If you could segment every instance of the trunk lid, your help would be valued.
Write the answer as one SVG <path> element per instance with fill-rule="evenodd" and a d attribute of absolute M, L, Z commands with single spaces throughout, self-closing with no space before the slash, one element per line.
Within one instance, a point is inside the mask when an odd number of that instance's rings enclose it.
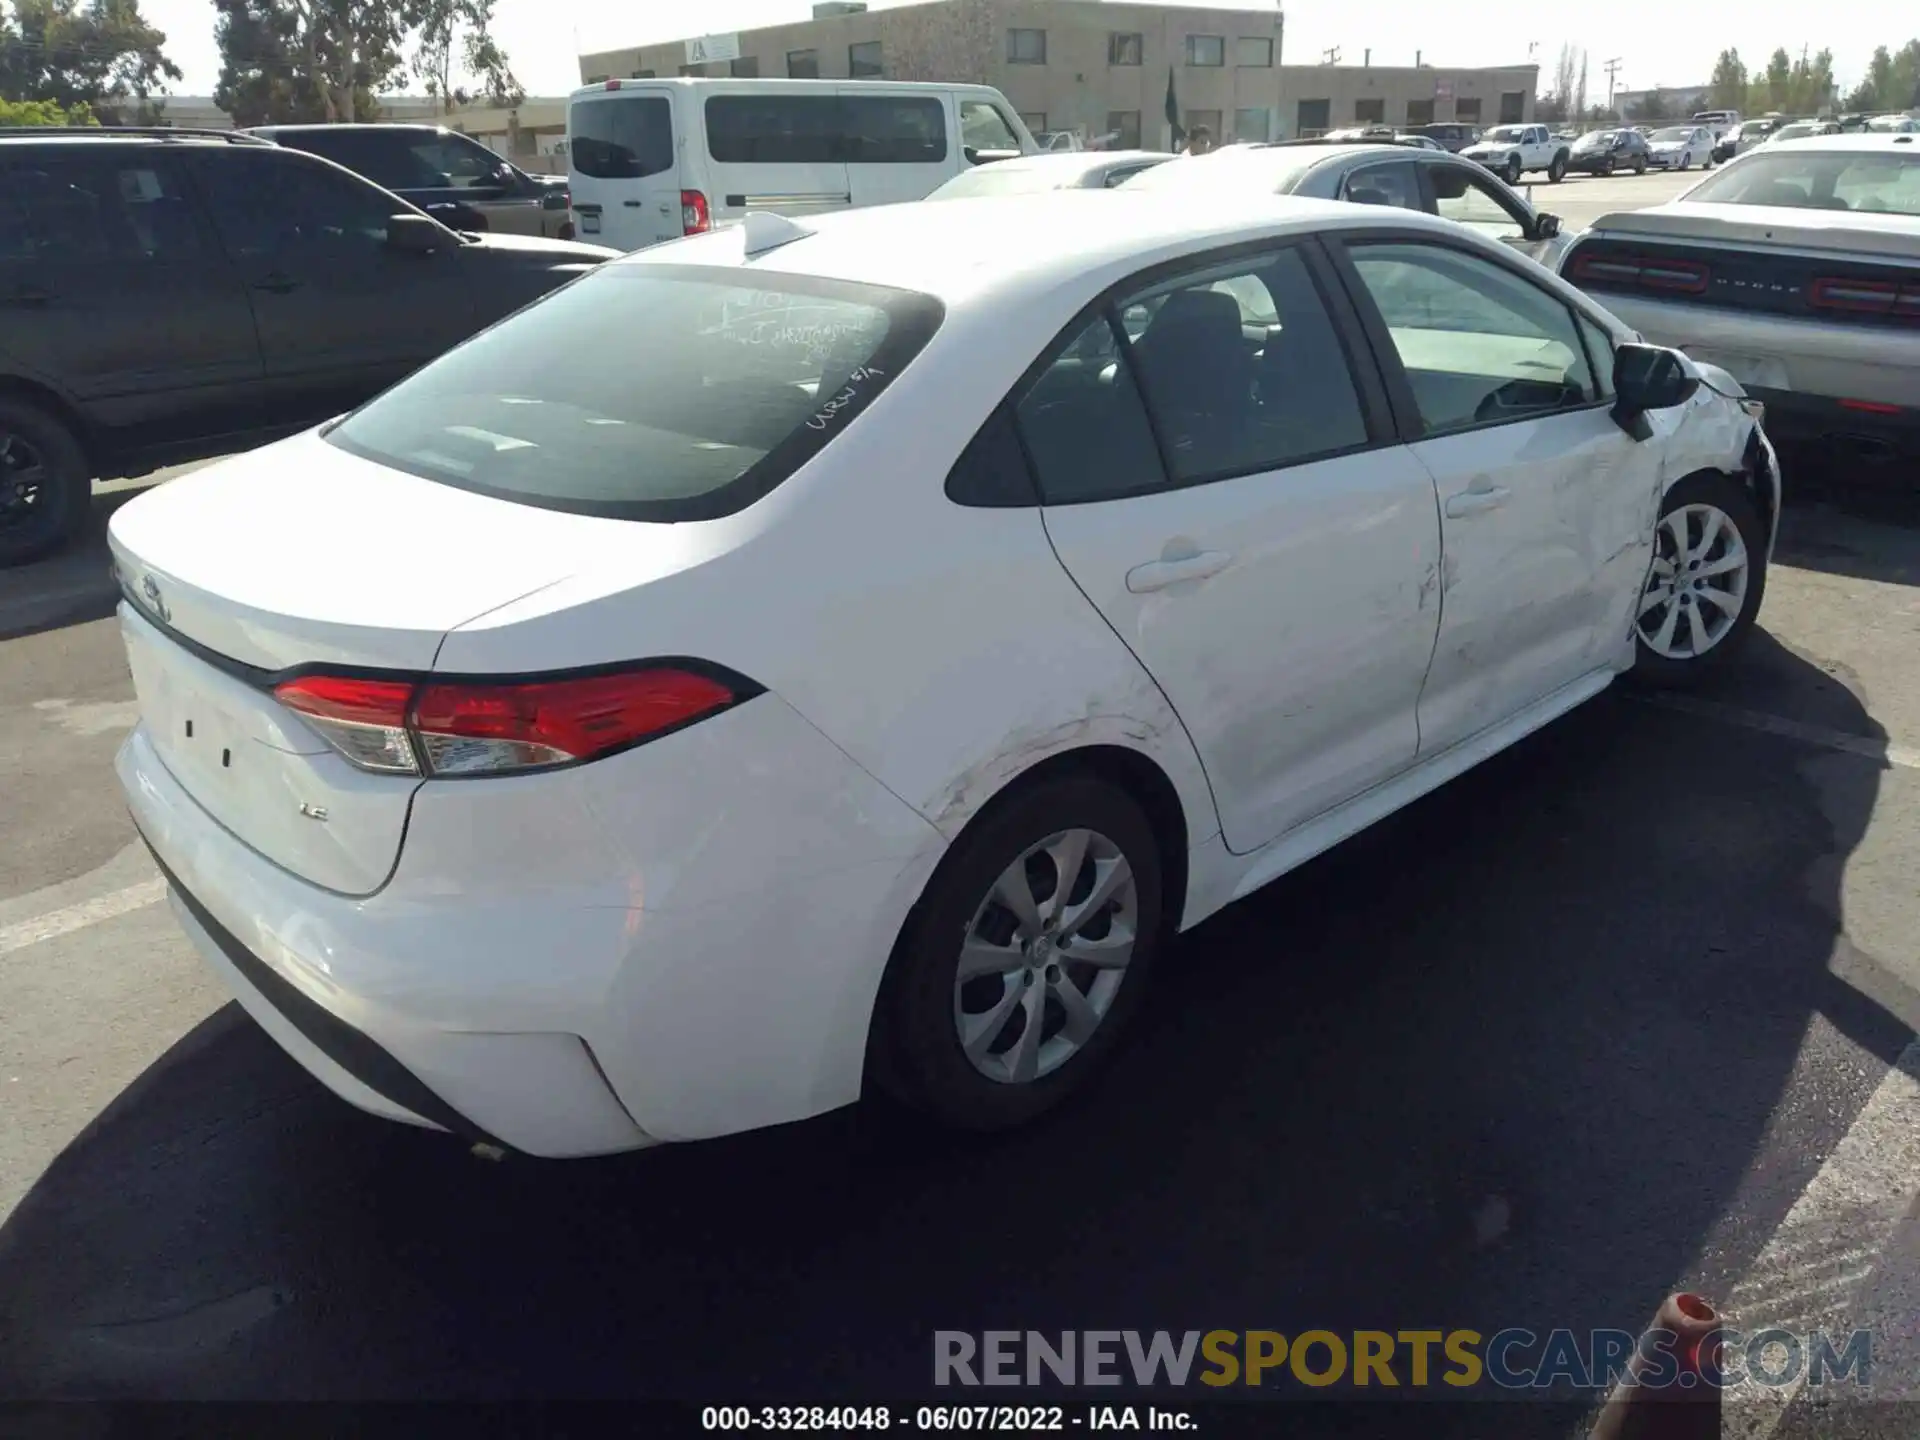
<path fill-rule="evenodd" d="M 1680 201 L 1647 210 L 1607 213 L 1587 229 L 1589 234 L 1634 235 L 1726 245 L 1766 244 L 1772 246 L 1911 260 L 1920 241 L 1920 220 L 1884 213 Z"/>
<path fill-rule="evenodd" d="M 355 769 L 269 691 L 275 673 L 315 665 L 422 673 L 430 671 L 447 631 L 618 556 L 621 581 L 640 583 L 686 560 L 666 534 L 676 528 L 562 514 L 463 491 L 359 459 L 308 433 L 152 489 L 115 513 L 108 535 L 123 594 L 122 624 L 143 721 L 166 769 L 219 824 L 263 856 L 314 884 L 345 894 L 370 894 L 383 884 L 397 858 L 417 777 Z"/>

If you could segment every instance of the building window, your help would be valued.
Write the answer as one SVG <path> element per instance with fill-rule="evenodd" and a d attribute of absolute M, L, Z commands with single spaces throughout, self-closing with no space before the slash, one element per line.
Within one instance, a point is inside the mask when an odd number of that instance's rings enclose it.
<path fill-rule="evenodd" d="M 1524 92 L 1503 92 L 1500 97 L 1500 123 L 1518 123 L 1523 120 L 1525 96 Z"/>
<path fill-rule="evenodd" d="M 1224 66 L 1225 48 L 1224 37 L 1217 35 L 1188 35 L 1186 39 L 1186 62 L 1189 66 L 1202 67 L 1220 67 Z"/>
<path fill-rule="evenodd" d="M 1020 112 L 1019 117 L 1022 122 L 1037 139 L 1047 131 L 1046 112 Z"/>
<path fill-rule="evenodd" d="M 1423 100 L 1409 100 L 1407 107 L 1407 125 L 1418 126 L 1434 123 L 1434 102 L 1431 98 Z"/>
<path fill-rule="evenodd" d="M 1299 138 L 1313 138 L 1330 128 L 1330 99 L 1300 99 L 1297 110 L 1297 131 Z"/>
<path fill-rule="evenodd" d="M 1045 65 L 1047 57 L 1045 29 L 1013 28 L 1007 31 L 1007 43 L 1006 56 L 1008 63 Z"/>
<path fill-rule="evenodd" d="M 819 78 L 819 67 L 818 54 L 815 49 L 804 49 L 786 52 L 786 73 L 791 78 Z"/>
<path fill-rule="evenodd" d="M 1236 40 L 1236 65 L 1243 68 L 1271 68 L 1273 63 L 1273 41 L 1268 37 L 1241 37 Z"/>
<path fill-rule="evenodd" d="M 874 78 L 882 76 L 884 72 L 881 43 L 877 41 L 850 44 L 848 51 L 850 77 L 855 78 Z"/>
<path fill-rule="evenodd" d="M 1203 110 L 1191 109 L 1185 112 L 1184 127 L 1189 137 L 1197 130 L 1204 128 L 1216 145 L 1222 142 L 1222 113 L 1218 110 Z"/>
<path fill-rule="evenodd" d="M 587 77 L 586 83 L 590 85 L 603 84 L 607 82 L 611 77 L 604 74 L 592 75 Z"/>
<path fill-rule="evenodd" d="M 1455 112 L 1455 119 L 1461 121 L 1478 122 L 1481 117 L 1481 100 L 1477 97 L 1456 99 L 1454 106 Z"/>
<path fill-rule="evenodd" d="M 1366 124 L 1383 124 L 1385 116 L 1385 103 L 1383 98 L 1356 99 L 1355 106 L 1355 123 Z"/>
<path fill-rule="evenodd" d="M 1141 112 L 1137 110 L 1108 112 L 1106 129 L 1111 138 L 1112 147 L 1116 149 L 1139 149 L 1141 144 Z"/>
<path fill-rule="evenodd" d="M 637 79 L 646 79 L 655 78 L 656 72 L 652 69 L 635 69 L 631 74 L 630 78 Z"/>
<path fill-rule="evenodd" d="M 761 75 L 758 56 L 743 56 L 732 60 L 729 64 L 729 72 L 732 77 L 741 78 L 757 78 Z"/>
<path fill-rule="evenodd" d="M 1236 110 L 1234 139 L 1243 142 L 1267 142 L 1270 138 L 1270 111 L 1264 107 L 1256 108 L 1244 108 Z"/>
<path fill-rule="evenodd" d="M 1109 66 L 1140 66 L 1143 62 L 1143 34 L 1136 32 L 1115 32 L 1109 34 Z"/>
<path fill-rule="evenodd" d="M 705 77 L 708 72 L 708 66 L 703 63 L 698 64 L 683 64 L 679 66 L 677 72 L 680 77 Z"/>

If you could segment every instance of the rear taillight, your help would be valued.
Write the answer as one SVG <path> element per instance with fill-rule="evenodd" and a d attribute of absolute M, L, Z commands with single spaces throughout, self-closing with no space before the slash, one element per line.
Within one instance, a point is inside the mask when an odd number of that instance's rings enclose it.
<path fill-rule="evenodd" d="M 348 762 L 368 771 L 432 776 L 499 774 L 583 762 L 656 738 L 749 698 L 758 688 L 692 668 L 664 663 L 599 674 L 520 682 L 374 679 L 320 674 L 303 676 L 274 687 L 275 698 L 298 714 Z"/>
<path fill-rule="evenodd" d="M 698 190 L 682 190 L 680 194 L 683 234 L 690 235 L 706 232 L 711 229 L 711 214 L 706 196 Z"/>
<path fill-rule="evenodd" d="M 1648 288 L 1683 293 L 1703 293 L 1708 287 L 1709 272 L 1705 266 L 1691 261 L 1639 255 L 1616 256 L 1588 254 L 1577 257 L 1572 269 L 1572 278 L 1578 281 L 1605 286 Z"/>
<path fill-rule="evenodd" d="M 303 717 L 311 727 L 349 761 L 361 769 L 394 773 L 419 773 L 417 755 L 407 726 L 408 710 L 414 688 L 410 682 L 315 674 L 287 681 L 274 688 L 275 699 Z"/>
<path fill-rule="evenodd" d="M 1814 280 L 1808 292 L 1809 303 L 1817 308 L 1920 319 L 1920 281 L 1902 284 L 1886 281 L 1827 277 Z"/>

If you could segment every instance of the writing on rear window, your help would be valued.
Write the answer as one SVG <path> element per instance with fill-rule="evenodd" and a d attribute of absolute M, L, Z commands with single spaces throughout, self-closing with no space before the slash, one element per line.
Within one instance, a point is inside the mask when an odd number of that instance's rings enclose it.
<path fill-rule="evenodd" d="M 857 399 L 862 384 L 869 380 L 882 376 L 883 372 L 874 367 L 857 367 L 842 390 L 826 402 L 807 422 L 808 427 L 817 430 L 824 430 L 840 414 Z"/>

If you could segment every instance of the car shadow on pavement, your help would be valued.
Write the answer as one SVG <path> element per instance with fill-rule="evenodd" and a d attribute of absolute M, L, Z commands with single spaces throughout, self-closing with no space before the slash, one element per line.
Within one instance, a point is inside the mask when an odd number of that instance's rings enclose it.
<path fill-rule="evenodd" d="M 118 598 L 107 541 L 107 526 L 114 512 L 142 492 L 137 489 L 120 489 L 94 495 L 87 525 L 77 541 L 45 560 L 14 568 L 0 568 L 0 641 L 103 618 L 113 613 Z"/>
<path fill-rule="evenodd" d="M 1157 995 L 1112 1069 L 1085 1098 L 1028 1131 L 981 1139 L 928 1134 L 871 1105 L 762 1133 L 597 1161 L 484 1163 L 447 1138 L 361 1117 L 313 1084 L 231 1005 L 180 1041 L 68 1146 L 0 1232 L 0 1395 L 264 1398 L 663 1396 L 721 1401 L 925 1394 L 936 1329 L 1253 1329 L 1640 1327 L 1662 1294 L 1684 1284 L 1721 1297 L 1762 1246 L 1907 1038 L 1907 1026 L 1830 971 L 1842 950 L 1839 879 L 1877 801 L 1878 765 L 1681 713 L 1615 691 L 1185 936 L 1164 959 Z M 1806 1055 L 1870 1053 L 1858 1093 L 1825 1091 L 1822 1104 L 1781 1105 Z M 1824 676 L 1759 635 L 1757 664 L 1776 680 L 1812 689 Z M 1826 723 L 1880 734 L 1844 689 Z"/>

